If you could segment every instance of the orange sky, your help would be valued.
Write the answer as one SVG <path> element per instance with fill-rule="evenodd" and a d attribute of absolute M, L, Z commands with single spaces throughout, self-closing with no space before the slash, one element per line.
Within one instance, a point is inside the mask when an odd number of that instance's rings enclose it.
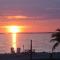
<path fill-rule="evenodd" d="M 15 26 L 26 26 L 23 29 L 22 27 L 20 28 L 22 30 L 21 32 L 52 32 L 55 31 L 55 30 L 60 27 L 60 21 L 59 20 L 20 20 L 15 18 L 19 18 L 19 17 L 13 18 L 10 16 L 10 18 L 5 20 L 2 20 L 0 21 L 0 31 L 1 33 L 5 33 L 6 32 L 6 28 L 4 26 L 14 26 L 15 25 Z M 31 17 L 25 17 L 25 16 L 21 17 L 20 18 L 22 18 L 22 19 L 26 19 Z M 14 19 L 12 20 L 12 19 Z M 15 19 L 15 20 L 14 20 Z"/>
<path fill-rule="evenodd" d="M 2 26 L 6 26 L 7 24 L 7 26 L 12 25 L 23 26 L 27 26 L 25 28 L 21 28 L 22 30 L 22 32 L 51 32 L 56 30 L 56 28 L 60 28 L 60 1 L 58 0 L 50 0 L 52 1 L 48 0 L 43 0 L 45 1 L 41 0 L 0 0 L 0 32 L 4 33 L 6 28 Z"/>

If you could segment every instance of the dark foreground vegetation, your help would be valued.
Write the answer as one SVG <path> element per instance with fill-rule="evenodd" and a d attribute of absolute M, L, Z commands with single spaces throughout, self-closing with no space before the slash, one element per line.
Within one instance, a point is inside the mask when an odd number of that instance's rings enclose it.
<path fill-rule="evenodd" d="M 39 53 L 32 53 L 32 56 L 31 53 L 25 53 L 13 54 L 0 54 L 0 60 L 53 60 L 51 59 L 56 60 L 60 60 L 60 53 L 58 52 L 59 53 L 54 52 L 56 53 L 50 53 L 43 52 Z"/>

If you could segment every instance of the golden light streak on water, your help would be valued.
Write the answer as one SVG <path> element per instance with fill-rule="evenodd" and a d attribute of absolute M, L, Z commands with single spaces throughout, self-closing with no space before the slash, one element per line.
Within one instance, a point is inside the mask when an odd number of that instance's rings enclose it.
<path fill-rule="evenodd" d="M 16 43 L 16 33 L 12 33 L 12 48 L 13 46 L 15 53 L 16 51 L 17 46 Z"/>

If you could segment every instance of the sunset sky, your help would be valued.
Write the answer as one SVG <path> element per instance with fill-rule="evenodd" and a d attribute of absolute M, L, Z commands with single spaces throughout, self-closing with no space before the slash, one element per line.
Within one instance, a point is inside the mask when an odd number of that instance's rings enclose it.
<path fill-rule="evenodd" d="M 56 28 L 60 28 L 60 0 L 0 0 L 0 32 L 5 32 L 5 28 L 6 29 L 4 26 L 16 25 L 19 26 L 25 26 L 25 28 L 20 28 L 24 31 L 21 32 L 50 32 L 55 31 Z"/>

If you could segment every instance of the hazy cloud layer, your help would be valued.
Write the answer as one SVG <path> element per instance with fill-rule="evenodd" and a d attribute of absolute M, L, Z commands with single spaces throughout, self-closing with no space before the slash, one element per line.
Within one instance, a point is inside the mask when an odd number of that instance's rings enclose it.
<path fill-rule="evenodd" d="M 0 16 L 4 16 L 4 15 L 23 15 L 23 16 L 36 17 L 37 19 L 36 20 L 52 20 L 52 19 L 60 19 L 60 0 L 0 0 Z M 38 18 L 37 17 L 38 17 Z"/>

